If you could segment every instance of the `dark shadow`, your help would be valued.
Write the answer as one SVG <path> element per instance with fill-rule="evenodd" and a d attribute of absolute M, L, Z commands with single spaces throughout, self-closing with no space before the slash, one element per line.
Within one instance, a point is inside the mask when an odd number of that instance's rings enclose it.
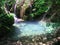
<path fill-rule="evenodd" d="M 16 27 L 11 27 L 10 31 L 9 31 L 5 33 L 3 31 L 3 37 L 1 34 L 0 41 L 9 40 L 18 40 L 19 39 L 18 35 L 22 34 L 21 33 L 20 29 Z"/>
<path fill-rule="evenodd" d="M 11 37 L 11 40 L 18 40 L 19 39 L 18 35 L 22 34 L 21 33 L 20 29 L 17 27 L 12 27 L 11 29 L 12 31 L 7 35 L 10 39 Z"/>

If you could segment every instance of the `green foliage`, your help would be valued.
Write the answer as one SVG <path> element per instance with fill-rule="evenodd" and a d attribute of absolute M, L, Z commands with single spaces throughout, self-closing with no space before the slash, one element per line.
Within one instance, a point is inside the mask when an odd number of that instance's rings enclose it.
<path fill-rule="evenodd" d="M 9 29 L 10 31 L 10 28 L 14 22 L 14 19 L 12 15 L 6 13 L 4 9 L 5 0 L 0 0 L 0 34 L 3 34 L 4 32 L 4 34 L 8 32 Z"/>
<path fill-rule="evenodd" d="M 47 0 L 34 0 L 33 6 L 32 9 L 32 14 L 30 14 L 33 18 L 35 15 L 40 15 L 46 11 L 47 11 L 49 6 L 51 5 L 51 1 L 49 0 L 45 1 Z M 32 15 L 33 15 L 34 16 L 32 16 Z"/>
<path fill-rule="evenodd" d="M 0 0 L 0 14 L 4 12 L 3 7 L 4 9 L 3 5 L 4 7 L 4 1 L 6 0 Z"/>
<path fill-rule="evenodd" d="M 14 21 L 14 19 L 12 15 L 4 13 L 1 13 L 0 16 L 0 34 L 3 35 L 11 31 L 10 27 L 13 25 Z"/>
<path fill-rule="evenodd" d="M 1 9 L 0 16 L 0 24 L 7 26 L 9 25 L 10 27 L 12 25 L 14 21 L 13 16 L 9 15 L 11 14 L 6 14 L 5 10 L 4 9 L 5 0 L 2 0 L 1 3 L 2 4 L 4 5 L 1 5 L 0 11 Z"/>
<path fill-rule="evenodd" d="M 14 4 L 15 2 L 15 0 L 6 0 L 5 2 L 10 6 Z"/>
<path fill-rule="evenodd" d="M 59 0 L 55 2 L 58 4 L 60 4 L 60 0 Z"/>
<path fill-rule="evenodd" d="M 12 25 L 14 22 L 13 16 L 12 16 L 8 14 L 1 14 L 0 17 L 0 23 L 3 25 L 8 26 L 12 26 Z"/>
<path fill-rule="evenodd" d="M 0 0 L 0 6 L 4 5 L 5 1 L 4 3 L 5 0 Z"/>
<path fill-rule="evenodd" d="M 5 3 L 7 10 L 11 11 L 9 12 L 14 12 L 14 11 L 13 7 L 14 9 L 15 0 L 6 0 Z"/>
<path fill-rule="evenodd" d="M 34 0 L 34 2 L 32 6 L 32 10 L 31 13 L 29 14 L 33 18 L 38 16 L 42 16 L 42 14 L 46 13 L 46 12 L 48 12 L 48 15 L 47 15 L 48 17 L 45 18 L 50 18 L 50 16 L 52 16 L 54 12 L 57 11 L 58 14 L 57 15 L 60 15 L 59 11 L 60 12 L 60 7 L 59 4 L 60 4 L 60 0 Z M 59 20 L 60 19 L 60 16 L 58 16 L 56 18 L 54 17 L 53 20 L 51 20 L 52 22 L 60 22 Z M 57 20 L 55 21 L 55 20 Z M 49 12 L 48 11 L 49 11 Z"/>

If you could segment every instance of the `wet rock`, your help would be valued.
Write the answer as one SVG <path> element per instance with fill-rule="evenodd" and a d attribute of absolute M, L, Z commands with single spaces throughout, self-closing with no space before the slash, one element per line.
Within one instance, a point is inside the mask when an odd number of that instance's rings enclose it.
<path fill-rule="evenodd" d="M 22 42 L 18 41 L 17 41 L 16 45 L 22 45 Z"/>

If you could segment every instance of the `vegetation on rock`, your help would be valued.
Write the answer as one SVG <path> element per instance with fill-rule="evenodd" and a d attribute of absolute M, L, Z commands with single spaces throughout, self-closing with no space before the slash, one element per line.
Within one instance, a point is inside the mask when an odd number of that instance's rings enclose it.
<path fill-rule="evenodd" d="M 2 32 L 1 36 L 2 35 L 7 33 L 7 31 L 10 32 L 7 30 L 10 30 L 10 28 L 13 24 L 14 23 L 14 19 L 13 16 L 8 13 L 6 13 L 4 8 L 5 0 L 1 0 L 0 3 L 0 34 Z"/>

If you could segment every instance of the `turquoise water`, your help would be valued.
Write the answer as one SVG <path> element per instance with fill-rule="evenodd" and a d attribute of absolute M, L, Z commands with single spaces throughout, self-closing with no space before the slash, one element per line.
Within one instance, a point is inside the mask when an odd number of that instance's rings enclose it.
<path fill-rule="evenodd" d="M 23 22 L 15 23 L 12 25 L 16 27 L 15 30 L 16 33 L 15 34 L 13 37 L 15 38 L 19 37 L 18 38 L 22 36 L 28 36 L 32 35 L 32 36 L 36 35 L 45 34 L 46 32 L 50 32 L 49 33 L 53 30 L 52 26 L 47 27 L 46 24 L 46 22 L 40 21 L 41 22 L 37 21 L 27 21 Z"/>
<path fill-rule="evenodd" d="M 22 35 L 28 35 L 26 36 L 31 35 L 37 35 L 38 33 L 38 35 L 45 32 L 46 29 L 44 25 L 43 27 L 43 25 L 36 22 L 21 22 L 23 23 L 19 23 L 15 24 L 17 28 L 18 27 L 22 33 Z"/>

